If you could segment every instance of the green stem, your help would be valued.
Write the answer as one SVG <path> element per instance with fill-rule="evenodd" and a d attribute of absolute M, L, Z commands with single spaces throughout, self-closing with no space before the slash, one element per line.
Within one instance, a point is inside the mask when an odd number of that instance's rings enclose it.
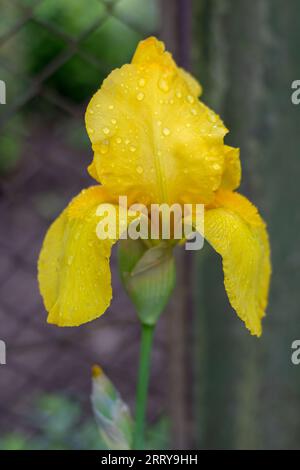
<path fill-rule="evenodd" d="M 150 325 L 142 324 L 142 330 L 140 352 L 140 358 L 137 389 L 136 406 L 135 426 L 133 438 L 133 450 L 143 450 L 144 446 L 145 418 L 148 392 L 148 388 L 150 368 L 150 359 L 153 339 L 154 325 Z"/>

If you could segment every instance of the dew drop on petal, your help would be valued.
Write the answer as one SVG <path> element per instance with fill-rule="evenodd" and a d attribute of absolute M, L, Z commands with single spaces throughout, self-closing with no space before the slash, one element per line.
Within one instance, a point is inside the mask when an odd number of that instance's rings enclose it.
<path fill-rule="evenodd" d="M 181 99 L 180 98 L 182 97 L 182 93 L 179 91 L 177 91 L 176 94 L 177 98 Z"/>
<path fill-rule="evenodd" d="M 166 79 L 162 78 L 161 78 L 158 83 L 159 88 L 164 92 L 168 92 L 169 90 L 169 85 Z"/>
<path fill-rule="evenodd" d="M 145 80 L 142 78 L 141 78 L 138 83 L 138 84 L 140 87 L 144 87 L 145 85 Z"/>
<path fill-rule="evenodd" d="M 216 163 L 212 165 L 213 169 L 218 170 L 222 169 L 221 168 L 221 165 L 217 163 Z"/>
<path fill-rule="evenodd" d="M 114 106 L 112 104 L 110 105 L 109 105 L 108 109 L 112 110 L 113 108 L 114 110 Z"/>
<path fill-rule="evenodd" d="M 135 152 L 136 151 L 136 147 L 134 146 L 130 146 L 130 150 L 131 152 Z"/>
<path fill-rule="evenodd" d="M 139 92 L 136 97 L 138 101 L 142 101 L 144 98 L 144 93 L 140 92 Z"/>
<path fill-rule="evenodd" d="M 94 129 L 90 128 L 88 128 L 88 130 L 89 134 L 93 134 L 94 133 Z"/>
<path fill-rule="evenodd" d="M 72 264 L 73 260 L 73 256 L 72 255 L 68 257 L 67 264 L 70 266 Z"/>
<path fill-rule="evenodd" d="M 118 137 L 116 140 L 116 141 L 119 145 L 122 141 L 122 139 Z"/>
<path fill-rule="evenodd" d="M 116 119 L 111 119 L 111 123 L 114 124 L 116 124 L 117 123 Z"/>
<path fill-rule="evenodd" d="M 194 104 L 194 97 L 191 95 L 187 95 L 187 101 L 192 104 L 193 102 Z"/>
<path fill-rule="evenodd" d="M 170 135 L 170 129 L 166 127 L 163 129 L 163 134 L 166 136 Z"/>
<path fill-rule="evenodd" d="M 100 147 L 100 153 L 102 154 L 106 154 L 108 151 L 108 144 L 102 143 Z"/>
<path fill-rule="evenodd" d="M 136 170 L 138 174 L 142 174 L 143 172 L 143 168 L 141 166 L 137 166 Z"/>
<path fill-rule="evenodd" d="M 104 127 L 103 129 L 103 133 L 106 135 L 108 135 L 110 131 L 111 130 L 107 127 Z"/>

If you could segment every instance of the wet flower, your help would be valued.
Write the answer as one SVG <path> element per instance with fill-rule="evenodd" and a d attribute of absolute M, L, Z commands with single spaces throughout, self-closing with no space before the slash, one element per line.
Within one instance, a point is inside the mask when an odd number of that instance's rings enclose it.
<path fill-rule="evenodd" d="M 139 43 L 131 63 L 111 72 L 90 102 L 86 114 L 86 125 L 94 153 L 94 158 L 88 169 L 92 177 L 101 184 L 87 189 L 77 196 L 51 226 L 45 239 L 39 261 L 39 281 L 46 308 L 49 313 L 48 322 L 63 326 L 75 326 L 98 317 L 108 308 L 112 297 L 109 261 L 112 246 L 117 240 L 120 233 L 113 239 L 99 240 L 96 235 L 97 218 L 96 209 L 102 203 L 116 204 L 119 196 L 127 196 L 129 203 L 149 204 L 205 204 L 205 238 L 223 258 L 224 280 L 227 293 L 231 304 L 252 334 L 261 335 L 261 320 L 266 309 L 270 275 L 270 250 L 265 224 L 255 208 L 246 198 L 235 192 L 240 183 L 241 173 L 239 150 L 224 144 L 224 137 L 227 131 L 221 119 L 200 100 L 201 88 L 197 81 L 185 71 L 177 67 L 171 55 L 165 51 L 163 43 L 151 37 Z"/>

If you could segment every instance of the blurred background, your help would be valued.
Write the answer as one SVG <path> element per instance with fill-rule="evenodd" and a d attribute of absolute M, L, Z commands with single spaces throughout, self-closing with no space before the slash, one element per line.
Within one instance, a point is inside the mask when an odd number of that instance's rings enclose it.
<path fill-rule="evenodd" d="M 257 205 L 268 223 L 272 244 L 273 275 L 268 315 L 264 321 L 264 334 L 259 340 L 250 336 L 230 307 L 225 293 L 220 257 L 207 246 L 197 254 L 182 250 L 178 255 L 178 284 L 170 305 L 157 327 L 152 362 L 149 410 L 148 448 L 259 449 L 300 448 L 300 368 L 291 363 L 291 343 L 300 337 L 300 309 L 299 305 L 300 257 L 299 245 L 300 213 L 298 208 L 300 167 L 300 107 L 291 103 L 291 83 L 300 78 L 300 3 L 296 0 L 127 0 L 67 0 L 0 0 L 0 77 L 7 85 L 6 105 L 0 105 L 0 338 L 7 344 L 7 365 L 0 365 L 0 449 L 51 449 L 104 448 L 96 431 L 89 402 L 91 365 L 100 363 L 133 410 L 139 342 L 139 328 L 132 307 L 117 279 L 115 252 L 113 256 L 114 300 L 104 316 L 90 324 L 73 329 L 61 329 L 47 324 L 36 280 L 36 262 L 43 237 L 51 222 L 74 195 L 93 182 L 85 170 L 92 156 L 84 125 L 84 111 L 91 96 L 111 70 L 129 61 L 139 40 L 153 33 L 164 40 L 180 64 L 194 73 L 204 87 L 203 100 L 220 114 L 230 130 L 226 143 L 241 148 L 243 179 L 241 191 Z"/>

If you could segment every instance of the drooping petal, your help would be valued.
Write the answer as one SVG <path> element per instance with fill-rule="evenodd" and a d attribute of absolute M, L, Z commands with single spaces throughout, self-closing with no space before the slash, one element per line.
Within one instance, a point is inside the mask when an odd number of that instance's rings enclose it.
<path fill-rule="evenodd" d="M 219 187 L 223 173 L 224 155 L 223 138 L 227 131 L 219 117 L 197 99 L 202 89 L 191 76 L 177 67 L 169 53 L 164 51 L 164 45 L 153 37 L 140 43 L 131 63 L 112 72 L 92 99 L 87 109 L 86 118 L 87 129 L 94 151 L 94 158 L 90 172 L 115 195 L 127 195 L 130 202 L 137 202 L 145 204 L 166 202 L 170 203 L 209 203 L 213 198 L 213 193 Z"/>
<path fill-rule="evenodd" d="M 96 210 L 100 203 L 108 202 L 108 196 L 105 190 L 99 186 L 95 186 L 81 192 L 52 224 L 45 238 L 38 262 L 38 277 L 40 289 L 48 315 L 48 322 L 61 326 L 76 326 L 99 317 L 106 310 L 110 303 L 112 295 L 111 280 L 109 261 L 112 245 L 117 240 L 113 239 L 100 240 L 96 234 L 96 229 L 99 218 L 96 214 Z"/>
<path fill-rule="evenodd" d="M 226 191 L 219 191 L 215 201 L 215 208 L 208 210 L 205 214 L 205 237 L 217 252 L 221 255 L 223 260 L 224 282 L 229 300 L 238 315 L 245 323 L 251 334 L 260 336 L 262 330 L 261 321 L 265 313 L 267 302 L 271 270 L 269 241 L 265 224 L 254 206 L 244 197 L 237 193 Z"/>

